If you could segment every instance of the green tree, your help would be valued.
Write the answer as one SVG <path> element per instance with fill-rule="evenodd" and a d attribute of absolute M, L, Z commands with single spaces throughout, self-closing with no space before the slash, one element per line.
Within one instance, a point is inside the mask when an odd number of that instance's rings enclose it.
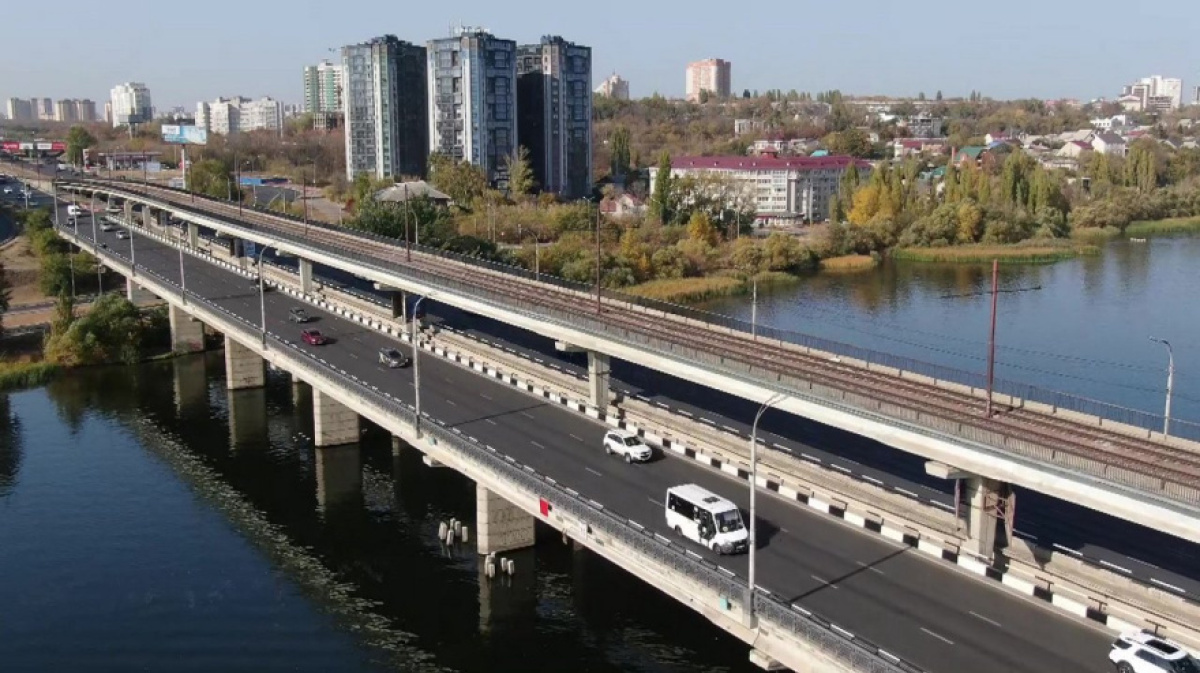
<path fill-rule="evenodd" d="M 697 211 L 692 214 L 688 222 L 687 229 L 689 238 L 695 241 L 704 243 L 711 247 L 715 247 L 719 241 L 719 235 L 711 220 L 707 214 Z"/>
<path fill-rule="evenodd" d="M 487 177 L 482 168 L 467 162 L 458 161 L 441 154 L 432 154 L 429 159 L 431 180 L 435 187 L 448 195 L 461 207 L 468 208 L 473 207 L 478 200 L 482 198 L 488 187 Z"/>
<path fill-rule="evenodd" d="M 513 154 L 505 157 L 505 163 L 508 174 L 509 188 L 511 194 L 519 197 L 529 194 L 534 189 L 536 185 L 529 159 L 529 150 L 523 146 L 518 146 Z"/>
<path fill-rule="evenodd" d="M 187 184 L 188 190 L 198 193 L 218 198 L 240 198 L 240 191 L 235 184 L 235 180 L 228 165 L 221 160 L 213 159 L 207 159 L 194 163 L 188 173 Z"/>
<path fill-rule="evenodd" d="M 631 166 L 630 132 L 627 126 L 617 125 L 610 134 L 609 140 L 610 158 L 610 174 L 616 177 L 622 177 L 628 174 Z"/>
<path fill-rule="evenodd" d="M 139 309 L 122 296 L 115 294 L 105 294 L 96 301 L 85 315 L 70 320 L 66 320 L 69 298 L 60 297 L 56 320 L 46 344 L 45 355 L 48 361 L 68 366 L 86 365 L 119 362 L 132 363 L 140 359 L 145 327 Z"/>
<path fill-rule="evenodd" d="M 866 133 L 858 128 L 850 128 L 843 131 L 836 131 L 828 135 L 823 139 L 823 143 L 831 154 L 840 155 L 847 155 L 860 158 L 869 156 L 873 149 Z"/>
<path fill-rule="evenodd" d="M 669 224 L 673 215 L 673 185 L 674 179 L 671 173 L 672 167 L 670 155 L 665 152 L 660 155 L 657 173 L 652 196 L 649 206 L 649 216 L 663 224 Z"/>
<path fill-rule="evenodd" d="M 83 154 L 84 150 L 94 146 L 96 143 L 96 139 L 83 126 L 75 125 L 68 131 L 66 141 L 67 148 L 66 157 L 69 163 L 76 165 L 83 165 Z"/>

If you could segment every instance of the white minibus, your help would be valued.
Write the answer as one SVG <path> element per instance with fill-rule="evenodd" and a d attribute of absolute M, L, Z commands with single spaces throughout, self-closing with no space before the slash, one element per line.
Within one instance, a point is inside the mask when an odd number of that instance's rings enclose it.
<path fill-rule="evenodd" d="M 669 487 L 665 502 L 665 513 L 668 526 L 678 534 L 721 554 L 744 552 L 748 550 L 748 533 L 742 519 L 740 511 L 734 503 L 694 484 Z"/>

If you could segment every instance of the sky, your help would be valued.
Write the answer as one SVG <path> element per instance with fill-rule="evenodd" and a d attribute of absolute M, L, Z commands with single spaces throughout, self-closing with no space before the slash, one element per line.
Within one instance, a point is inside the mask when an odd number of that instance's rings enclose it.
<path fill-rule="evenodd" d="M 152 0 L 55 0 L 51 10 L 37 2 L 7 3 L 0 16 L 5 38 L 0 45 L 0 101 L 13 97 L 90 98 L 102 104 L 115 84 L 127 81 L 145 82 L 159 111 L 181 105 L 192 111 L 197 101 L 232 95 L 270 96 L 288 103 L 302 102 L 302 67 L 325 58 L 338 60 L 337 47 L 389 33 L 416 43 L 448 35 L 451 25 L 478 26 L 521 44 L 555 34 L 593 48 L 593 78 L 597 82 L 615 71 L 631 82 L 632 96 L 682 96 L 687 62 L 712 57 L 731 60 L 733 89 L 818 91 L 835 88 L 854 95 L 965 95 L 974 89 L 994 98 L 1090 98 L 1119 95 L 1121 84 L 1153 73 L 1183 78 L 1185 100 L 1200 81 L 1200 49 L 1194 33 L 1200 19 L 1194 0 L 1135 2 L 1107 0 L 1012 0 L 1002 3 L 974 0 L 907 2 L 896 0 L 761 0 L 745 4 L 707 0 L 672 0 L 587 2 L 538 0 L 426 2 L 370 0 L 282 0 L 167 4 Z"/>

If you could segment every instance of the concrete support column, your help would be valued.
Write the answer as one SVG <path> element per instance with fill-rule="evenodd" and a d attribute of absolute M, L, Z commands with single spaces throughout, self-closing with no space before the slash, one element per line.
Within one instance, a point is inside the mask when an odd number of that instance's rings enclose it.
<path fill-rule="evenodd" d="M 363 482 L 361 452 L 357 445 L 345 444 L 346 445 L 319 447 L 315 449 L 315 464 L 318 506 L 323 510 L 344 502 L 353 502 L 361 496 Z"/>
<path fill-rule="evenodd" d="M 143 205 L 142 212 L 143 228 L 149 232 L 154 222 L 154 218 L 150 207 Z"/>
<path fill-rule="evenodd" d="M 133 204 L 130 200 L 126 200 L 123 205 L 124 219 L 124 224 L 131 226 L 133 221 Z"/>
<path fill-rule="evenodd" d="M 169 307 L 169 316 L 172 350 L 177 353 L 189 353 L 204 350 L 204 328 L 203 323 L 186 312 L 182 307 L 172 304 Z"/>
<path fill-rule="evenodd" d="M 330 396 L 314 388 L 313 393 L 314 433 L 316 446 L 322 447 L 358 443 L 360 434 L 358 413 Z"/>
<path fill-rule="evenodd" d="M 195 249 L 198 247 L 199 233 L 199 225 L 193 222 L 187 222 L 187 243 L 190 248 Z"/>
<path fill-rule="evenodd" d="M 972 476 L 963 481 L 966 491 L 966 499 L 969 504 L 968 511 L 968 530 L 972 551 L 982 556 L 991 558 L 995 550 L 1000 511 L 997 504 L 1001 495 L 1001 483 L 995 480 L 977 476 Z"/>
<path fill-rule="evenodd" d="M 227 382 L 227 389 L 234 390 L 261 387 L 265 385 L 265 363 L 262 357 L 248 347 L 225 335 L 225 358 Z"/>
<path fill-rule="evenodd" d="M 593 351 L 588 351 L 589 393 L 591 404 L 602 411 L 608 408 L 610 396 L 610 388 L 609 384 L 610 374 L 610 360 L 609 355 Z"/>
<path fill-rule="evenodd" d="M 401 291 L 391 291 L 392 309 L 392 319 L 398 319 L 403 324 L 407 324 L 407 297 L 405 292 Z"/>
<path fill-rule="evenodd" d="M 482 555 L 511 551 L 533 546 L 535 541 L 535 518 L 483 486 L 477 485 L 477 504 L 476 532 L 478 553 Z"/>
<path fill-rule="evenodd" d="M 298 262 L 301 290 L 305 295 L 313 293 L 312 264 L 309 260 L 303 258 L 299 258 Z"/>
<path fill-rule="evenodd" d="M 155 295 L 151 292 L 138 285 L 133 278 L 126 278 L 126 298 L 131 302 L 138 305 L 155 300 Z"/>

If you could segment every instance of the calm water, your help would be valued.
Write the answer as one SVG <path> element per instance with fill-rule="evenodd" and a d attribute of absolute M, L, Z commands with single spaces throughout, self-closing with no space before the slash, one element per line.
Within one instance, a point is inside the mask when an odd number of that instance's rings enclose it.
<path fill-rule="evenodd" d="M 1104 247 L 1102 254 L 1041 266 L 1001 266 L 999 288 L 1010 291 L 999 296 L 996 377 L 1058 390 L 1161 414 L 1165 397 L 1167 355 L 1164 346 L 1148 341 L 1151 336 L 1171 341 L 1175 351 L 1176 372 L 1173 416 L 1200 423 L 1200 237 L 1157 237 L 1142 245 L 1119 240 Z M 806 333 L 973 372 L 986 372 L 990 305 L 991 269 L 988 265 L 944 265 L 890 262 L 870 271 L 840 274 L 818 274 L 791 285 L 760 289 L 759 319 L 762 324 Z M 706 305 L 711 310 L 750 319 L 748 297 L 726 298 Z"/>
<path fill-rule="evenodd" d="M 427 469 L 412 449 L 393 459 L 388 435 L 369 428 L 363 442 L 362 495 L 318 501 L 311 433 L 311 399 L 294 395 L 286 378 L 273 376 L 267 390 L 231 394 L 224 391 L 220 356 L 79 372 L 42 389 L 0 396 L 0 670 L 9 671 L 343 671 L 749 671 L 746 649 L 691 612 L 586 552 L 571 549 L 553 534 L 543 536 L 537 549 L 516 555 L 519 574 L 510 580 L 482 581 L 473 549 L 446 549 L 436 541 L 437 523 L 453 516 L 473 520 L 474 484 L 450 471 Z"/>

